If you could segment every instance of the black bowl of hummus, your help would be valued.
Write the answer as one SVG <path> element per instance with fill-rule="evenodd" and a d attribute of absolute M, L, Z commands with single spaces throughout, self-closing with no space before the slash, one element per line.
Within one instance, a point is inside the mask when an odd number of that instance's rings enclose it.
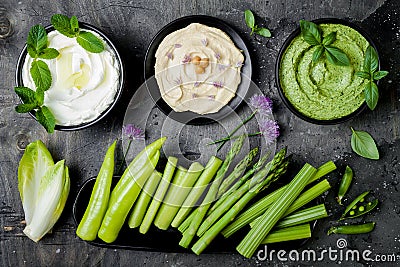
<path fill-rule="evenodd" d="M 152 40 L 146 53 L 145 62 L 145 73 L 146 85 L 151 96 L 156 105 L 165 115 L 181 123 L 198 125 L 211 123 L 222 119 L 236 109 L 246 96 L 251 80 L 252 67 L 249 52 L 243 40 L 233 28 L 223 21 L 214 17 L 199 15 L 193 15 L 180 18 L 168 24 L 159 31 Z"/>
<path fill-rule="evenodd" d="M 278 55 L 275 68 L 275 76 L 277 88 L 282 100 L 291 112 L 304 120 L 315 124 L 326 125 L 337 124 L 350 120 L 364 111 L 367 106 L 364 99 L 364 88 L 367 81 L 359 77 L 354 73 L 362 69 L 366 49 L 370 45 L 377 49 L 372 40 L 364 30 L 349 21 L 335 18 L 325 18 L 312 21 L 321 28 L 323 36 L 336 32 L 336 39 L 333 45 L 345 52 L 350 61 L 350 66 L 338 66 L 331 63 L 324 57 L 315 62 L 311 59 L 316 47 L 309 44 L 302 38 L 300 27 L 290 34 L 284 43 Z"/>
<path fill-rule="evenodd" d="M 52 84 L 45 94 L 44 103 L 54 115 L 56 123 L 55 130 L 70 131 L 78 130 L 86 128 L 96 123 L 106 116 L 116 104 L 120 97 L 122 92 L 124 81 L 124 71 L 121 58 L 116 48 L 109 38 L 101 30 L 87 23 L 79 22 L 80 29 L 91 32 L 104 42 L 104 50 L 99 53 L 91 53 L 81 47 L 74 38 L 70 38 L 56 31 L 52 25 L 45 27 L 48 35 L 48 46 L 57 49 L 60 54 L 57 58 L 50 60 L 45 60 L 48 66 L 52 76 Z M 30 74 L 30 67 L 32 59 L 27 52 L 27 46 L 25 45 L 20 54 L 17 65 L 16 74 L 16 82 L 17 86 L 25 86 L 36 90 L 34 82 Z M 35 111 L 31 111 L 30 115 L 35 118 Z"/>

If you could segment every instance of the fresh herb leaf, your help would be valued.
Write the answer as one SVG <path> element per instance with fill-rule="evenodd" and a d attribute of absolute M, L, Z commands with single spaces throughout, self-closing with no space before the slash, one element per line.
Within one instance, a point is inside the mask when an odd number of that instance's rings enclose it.
<path fill-rule="evenodd" d="M 36 91 L 35 96 L 35 98 L 37 102 L 38 106 L 42 106 L 44 102 L 44 91 L 40 88 L 39 87 Z"/>
<path fill-rule="evenodd" d="M 379 93 L 377 85 L 372 81 L 369 81 L 365 86 L 364 90 L 365 100 L 368 106 L 371 110 L 374 110 L 377 104 L 379 96 Z"/>
<path fill-rule="evenodd" d="M 317 62 L 319 58 L 320 58 L 323 53 L 325 49 L 324 46 L 320 45 L 318 45 L 313 53 L 312 61 L 315 62 Z"/>
<path fill-rule="evenodd" d="M 270 36 L 271 38 L 271 33 L 268 29 L 261 27 L 262 28 L 257 28 L 254 32 L 259 35 L 265 37 L 269 38 Z"/>
<path fill-rule="evenodd" d="M 379 152 L 375 143 L 375 142 L 370 134 L 364 131 L 357 131 L 352 128 L 351 127 L 352 133 L 351 142 L 351 146 L 354 152 L 361 156 L 365 158 L 371 159 L 375 159 L 375 160 L 379 159 Z"/>
<path fill-rule="evenodd" d="M 36 54 L 43 50 L 43 49 L 47 48 L 47 35 L 46 31 L 44 27 L 40 25 L 35 25 L 30 29 L 27 40 L 27 45 L 30 46 L 31 53 L 33 50 L 37 53 Z"/>
<path fill-rule="evenodd" d="M 54 116 L 50 110 L 45 106 L 43 106 L 37 110 L 36 113 L 36 117 L 39 123 L 45 128 L 48 133 L 52 133 L 54 132 L 55 124 L 55 120 Z"/>
<path fill-rule="evenodd" d="M 55 29 L 64 35 L 71 38 L 76 36 L 76 34 L 73 29 L 72 29 L 70 20 L 68 16 L 60 14 L 56 14 L 51 17 L 51 23 Z"/>
<path fill-rule="evenodd" d="M 373 73 L 378 69 L 379 62 L 376 50 L 371 46 L 368 46 L 365 53 L 365 56 L 363 68 L 364 71 L 372 74 Z"/>
<path fill-rule="evenodd" d="M 79 33 L 79 24 L 78 20 L 76 16 L 72 16 L 70 20 L 70 24 L 71 28 L 75 34 Z"/>
<path fill-rule="evenodd" d="M 104 45 L 102 41 L 92 33 L 90 32 L 84 31 L 80 31 L 78 36 L 77 39 L 78 44 L 82 46 L 85 50 L 90 51 L 88 52 L 98 53 L 102 52 L 104 49 Z"/>
<path fill-rule="evenodd" d="M 46 48 L 39 53 L 38 57 L 44 59 L 53 59 L 57 57 L 58 57 L 59 53 L 56 49 L 52 48 Z"/>
<path fill-rule="evenodd" d="M 357 71 L 355 74 L 359 77 L 365 79 L 370 79 L 371 77 L 370 73 L 363 71 Z"/>
<path fill-rule="evenodd" d="M 33 61 L 31 67 L 30 72 L 36 86 L 36 88 L 40 88 L 44 91 L 48 90 L 50 88 L 52 81 L 52 79 L 50 71 L 46 63 L 40 60 L 36 60 L 38 61 Z"/>
<path fill-rule="evenodd" d="M 24 104 L 37 104 L 36 101 L 36 95 L 35 91 L 27 87 L 15 87 L 14 89 L 16 93 L 21 99 Z"/>
<path fill-rule="evenodd" d="M 252 14 L 251 10 L 245 10 L 244 12 L 246 25 L 253 30 L 255 26 L 255 19 L 253 13 Z"/>
<path fill-rule="evenodd" d="M 25 103 L 18 105 L 15 107 L 15 111 L 18 113 L 26 113 L 31 111 L 35 109 L 36 107 L 37 109 L 37 105 L 34 103 Z"/>
<path fill-rule="evenodd" d="M 37 53 L 36 49 L 32 46 L 33 45 L 27 44 L 27 50 L 30 57 L 35 58 L 37 57 Z"/>
<path fill-rule="evenodd" d="M 321 34 L 320 29 L 315 23 L 303 20 L 300 20 L 300 24 L 301 32 L 302 35 L 304 40 L 311 45 L 317 45 L 321 44 Z"/>
<path fill-rule="evenodd" d="M 324 37 L 322 43 L 324 46 L 328 46 L 332 44 L 336 39 L 336 32 L 331 32 L 331 33 Z"/>
<path fill-rule="evenodd" d="M 373 79 L 375 80 L 379 80 L 383 78 L 388 75 L 388 71 L 376 71 L 378 72 L 374 72 L 373 75 Z"/>
<path fill-rule="evenodd" d="M 343 51 L 336 47 L 332 46 L 325 46 L 325 54 L 327 57 L 328 61 L 336 65 L 343 66 L 348 66 L 350 65 L 350 61 L 346 54 Z"/>

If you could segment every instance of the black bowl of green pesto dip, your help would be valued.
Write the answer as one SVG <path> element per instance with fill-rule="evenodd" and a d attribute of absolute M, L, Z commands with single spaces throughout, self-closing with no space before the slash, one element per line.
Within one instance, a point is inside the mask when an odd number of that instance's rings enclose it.
<path fill-rule="evenodd" d="M 345 52 L 351 62 L 349 66 L 338 66 L 328 61 L 323 54 L 315 63 L 312 59 L 314 51 L 317 47 L 311 45 L 304 40 L 299 26 L 285 41 L 278 55 L 275 68 L 275 76 L 279 94 L 287 107 L 296 115 L 306 121 L 316 124 L 337 124 L 347 121 L 360 114 L 367 106 L 364 99 L 364 88 L 367 81 L 357 76 L 355 72 L 362 70 L 366 48 L 370 45 L 377 49 L 368 34 L 356 25 L 348 21 L 334 18 L 326 18 L 312 21 L 320 27 L 322 36 L 326 36 L 336 31 L 336 40 L 331 44 Z"/>

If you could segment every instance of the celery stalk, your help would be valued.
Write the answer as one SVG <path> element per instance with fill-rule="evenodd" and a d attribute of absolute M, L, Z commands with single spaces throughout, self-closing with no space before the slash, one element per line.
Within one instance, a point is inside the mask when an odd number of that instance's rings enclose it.
<path fill-rule="evenodd" d="M 262 244 L 267 244 L 280 242 L 309 238 L 311 237 L 311 229 L 309 224 L 303 224 L 301 225 L 300 225 L 284 228 L 279 229 L 271 231 L 261 243 Z"/>

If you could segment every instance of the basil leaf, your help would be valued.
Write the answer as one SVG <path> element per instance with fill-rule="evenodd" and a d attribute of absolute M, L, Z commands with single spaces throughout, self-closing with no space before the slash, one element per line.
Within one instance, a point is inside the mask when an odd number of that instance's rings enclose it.
<path fill-rule="evenodd" d="M 48 48 L 44 49 L 41 53 L 39 53 L 38 57 L 44 59 L 53 59 L 57 57 L 58 57 L 59 53 L 56 49 L 52 48 Z"/>
<path fill-rule="evenodd" d="M 45 128 L 48 133 L 52 133 L 54 132 L 55 124 L 55 118 L 51 111 L 45 106 L 43 106 L 37 110 L 36 113 L 36 118 L 41 125 Z"/>
<path fill-rule="evenodd" d="M 253 30 L 253 29 L 255 25 L 255 19 L 253 13 L 249 10 L 245 10 L 244 12 L 246 25 Z"/>
<path fill-rule="evenodd" d="M 76 34 L 79 32 L 79 24 L 78 20 L 76 16 L 72 16 L 70 20 L 70 26 L 73 32 Z"/>
<path fill-rule="evenodd" d="M 365 56 L 363 68 L 365 72 L 371 73 L 375 72 L 378 68 L 379 63 L 378 61 L 378 57 L 376 51 L 372 46 L 368 46 L 365 53 Z"/>
<path fill-rule="evenodd" d="M 388 75 L 388 71 L 376 71 L 378 72 L 374 72 L 373 77 L 374 80 L 379 80 L 383 78 Z"/>
<path fill-rule="evenodd" d="M 300 20 L 300 26 L 302 35 L 304 40 L 311 45 L 317 45 L 321 44 L 321 35 L 319 27 L 315 23 L 303 20 Z"/>
<path fill-rule="evenodd" d="M 50 71 L 46 63 L 40 60 L 36 61 L 33 61 L 31 67 L 30 72 L 36 86 L 36 88 L 40 88 L 44 91 L 45 91 L 50 88 L 52 81 L 52 79 Z"/>
<path fill-rule="evenodd" d="M 55 29 L 64 35 L 71 38 L 77 36 L 71 27 L 70 19 L 66 16 L 61 14 L 56 14 L 51 17 L 51 23 Z"/>
<path fill-rule="evenodd" d="M 364 79 L 371 79 L 371 77 L 370 73 L 363 71 L 358 71 L 355 73 L 356 75 L 357 76 Z"/>
<path fill-rule="evenodd" d="M 331 33 L 324 37 L 322 43 L 324 46 L 328 46 L 332 44 L 336 39 L 336 32 L 331 32 Z"/>
<path fill-rule="evenodd" d="M 46 48 L 47 48 L 47 35 L 46 31 L 44 27 L 40 25 L 35 25 L 30 29 L 27 40 L 27 45 L 34 49 L 35 49 L 36 53 L 37 53 Z"/>
<path fill-rule="evenodd" d="M 35 104 L 30 103 L 28 104 L 22 104 L 18 105 L 15 107 L 15 111 L 18 113 L 26 113 L 31 111 L 35 109 L 36 107 L 37 109 L 37 105 Z"/>
<path fill-rule="evenodd" d="M 262 28 L 257 28 L 254 32 L 259 35 L 265 37 L 269 38 L 270 36 L 271 38 L 271 33 L 268 29 L 261 27 Z"/>
<path fill-rule="evenodd" d="M 322 45 L 319 45 L 319 47 L 318 45 L 313 53 L 312 61 L 315 62 L 317 62 L 319 58 L 320 58 L 323 53 L 325 49 Z"/>
<path fill-rule="evenodd" d="M 348 66 L 350 65 L 350 61 L 346 54 L 343 51 L 336 47 L 332 46 L 326 46 L 325 49 L 325 54 L 330 62 L 336 65 L 343 66 Z"/>
<path fill-rule="evenodd" d="M 379 159 L 379 152 L 375 143 L 375 142 L 370 134 L 364 131 L 357 131 L 352 128 L 351 127 L 352 133 L 351 142 L 351 146 L 354 152 L 361 156 L 365 158 L 372 159 Z"/>
<path fill-rule="evenodd" d="M 16 93 L 21 99 L 24 104 L 37 104 L 36 101 L 36 95 L 35 91 L 27 87 L 15 87 L 14 89 Z"/>
<path fill-rule="evenodd" d="M 365 100 L 368 106 L 371 110 L 374 110 L 377 104 L 379 96 L 379 93 L 377 85 L 372 81 L 369 81 L 365 86 L 364 90 Z"/>
<path fill-rule="evenodd" d="M 90 32 L 84 31 L 80 31 L 78 36 L 77 39 L 78 44 L 82 46 L 85 50 L 90 51 L 88 52 L 98 53 L 102 52 L 104 49 L 104 45 L 102 41 L 92 33 Z"/>

